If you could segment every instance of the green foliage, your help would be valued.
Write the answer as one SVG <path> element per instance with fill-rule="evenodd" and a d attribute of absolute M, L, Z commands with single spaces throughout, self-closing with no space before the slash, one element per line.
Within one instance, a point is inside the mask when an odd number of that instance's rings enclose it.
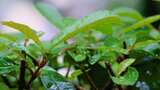
<path fill-rule="evenodd" d="M 114 24 L 119 24 L 121 22 L 117 15 L 113 15 L 111 12 L 107 11 L 101 11 L 97 12 L 88 16 L 85 17 L 77 21 L 73 24 L 65 28 L 65 30 L 61 32 L 59 36 L 54 39 L 52 45 L 53 43 L 52 47 L 54 47 L 61 42 L 65 41 L 69 39 L 77 34 L 81 32 L 86 32 L 87 30 L 94 29 L 101 26 L 101 25 Z"/>
<path fill-rule="evenodd" d="M 112 63 L 112 69 L 115 75 L 118 76 L 128 68 L 135 60 L 133 59 L 128 59 L 123 61 L 119 64 L 116 62 Z"/>
<path fill-rule="evenodd" d="M 81 19 L 77 20 L 68 17 L 64 17 L 59 13 L 57 9 L 41 1 L 38 1 L 34 3 L 37 10 L 53 24 L 60 29 L 60 33 L 54 38 L 50 41 L 40 41 L 41 32 L 37 32 L 26 25 L 11 21 L 4 21 L 0 23 L 5 26 L 10 27 L 21 32 L 21 33 L 12 34 L 0 32 L 0 85 L 5 88 L 11 90 L 19 89 L 20 90 L 28 89 L 49 90 L 74 90 L 78 89 L 95 90 L 101 90 L 108 89 L 106 90 L 122 89 L 120 88 L 137 90 L 139 88 L 143 90 L 146 89 L 141 86 L 139 86 L 140 82 L 145 82 L 150 88 L 155 89 L 160 89 L 159 85 L 159 75 L 160 75 L 157 63 L 159 63 L 160 57 L 160 44 L 159 46 L 160 35 L 159 31 L 150 24 L 160 19 L 160 15 L 152 16 L 145 18 L 138 12 L 130 8 L 121 8 L 110 11 L 106 10 L 96 12 L 90 15 L 86 16 Z M 63 75 L 61 74 L 60 70 L 64 70 Z M 29 42 L 30 39 L 35 42 Z M 155 68 L 156 72 L 153 72 Z"/>
<path fill-rule="evenodd" d="M 115 77 L 111 77 L 114 83 L 121 85 L 134 85 L 138 78 L 138 74 L 137 70 L 131 67 L 129 67 L 127 71 L 123 76 Z"/>
<path fill-rule="evenodd" d="M 138 22 L 132 25 L 131 26 L 124 29 L 124 32 L 128 32 L 132 30 L 134 30 L 140 27 L 142 27 L 146 25 L 150 24 L 156 21 L 160 20 L 160 15 L 154 15 L 156 16 L 152 16 L 148 18 L 147 18 L 144 20 Z"/>
<path fill-rule="evenodd" d="M 0 38 L 8 39 L 8 40 L 12 41 L 16 41 L 16 38 L 10 35 L 4 33 L 0 33 Z"/>
<path fill-rule="evenodd" d="M 65 23 L 63 21 L 64 18 L 62 17 L 56 8 L 48 4 L 42 2 L 39 2 L 35 3 L 36 8 L 43 16 L 47 18 L 48 22 L 49 21 L 54 25 L 59 28 L 60 28 L 60 30 L 64 28 L 65 27 Z"/>
<path fill-rule="evenodd" d="M 32 29 L 29 27 L 23 24 L 21 24 L 14 22 L 10 21 L 6 21 L 1 23 L 4 25 L 12 28 L 13 28 L 20 31 L 21 32 L 25 35 L 26 35 L 27 38 L 31 39 L 36 43 L 40 45 L 42 48 L 42 44 L 39 38 L 33 30 L 34 29 Z"/>
<path fill-rule="evenodd" d="M 49 67 L 45 67 L 42 69 L 41 76 L 40 77 L 43 84 L 47 90 L 53 89 L 54 90 L 74 90 L 74 86 L 69 82 L 66 81 L 64 77 L 57 73 L 56 71 Z"/>

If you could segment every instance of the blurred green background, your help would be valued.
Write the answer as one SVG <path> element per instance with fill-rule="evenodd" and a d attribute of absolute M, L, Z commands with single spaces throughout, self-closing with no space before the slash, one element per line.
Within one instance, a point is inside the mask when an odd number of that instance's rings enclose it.
<path fill-rule="evenodd" d="M 54 6 L 65 16 L 73 17 L 76 18 L 80 18 L 93 12 L 99 10 L 109 9 L 110 10 L 114 8 L 125 7 L 135 8 L 136 9 L 140 11 L 144 16 L 148 16 L 153 15 L 160 13 L 160 1 L 156 0 L 40 0 L 38 1 L 43 1 L 50 4 Z M 15 21 L 21 23 L 27 24 L 28 25 L 36 30 L 45 32 L 46 33 L 42 38 L 43 40 L 47 40 L 51 38 L 53 36 L 57 34 L 57 29 L 50 24 L 45 18 L 41 16 L 35 8 L 34 9 L 33 3 L 39 0 L 0 0 L 0 21 L 6 20 L 9 21 Z M 7 30 L 3 28 L 5 27 L 0 26 L 0 30 Z M 155 24 L 156 27 L 159 27 L 157 26 L 159 25 Z"/>

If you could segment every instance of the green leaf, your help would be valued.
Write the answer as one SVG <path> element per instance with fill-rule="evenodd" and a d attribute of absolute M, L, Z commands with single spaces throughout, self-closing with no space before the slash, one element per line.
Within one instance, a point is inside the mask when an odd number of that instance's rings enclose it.
<path fill-rule="evenodd" d="M 12 66 L 6 66 L 0 67 L 0 74 L 6 74 L 16 70 L 18 67 L 14 65 L 10 65 Z"/>
<path fill-rule="evenodd" d="M 77 21 L 73 24 L 65 28 L 65 30 L 61 32 L 59 36 L 54 39 L 53 40 L 52 47 L 54 47 L 58 44 L 71 38 L 77 34 L 81 32 L 85 32 L 91 29 L 93 29 L 100 26 L 104 26 L 111 23 L 115 24 L 119 24 L 121 22 L 120 18 L 116 15 L 114 15 L 108 11 L 100 11 L 98 12 L 97 12 L 88 16 L 85 17 Z"/>
<path fill-rule="evenodd" d="M 10 41 L 14 41 L 15 43 L 16 39 L 16 38 L 11 35 L 9 35 L 5 33 L 0 33 L 0 38 L 4 38 L 10 40 Z"/>
<path fill-rule="evenodd" d="M 111 35 L 113 33 L 112 24 L 108 24 L 104 26 L 99 26 L 95 28 L 97 29 L 94 29 L 102 33 L 107 35 Z"/>
<path fill-rule="evenodd" d="M 151 16 L 147 18 L 136 23 L 128 27 L 123 30 L 125 33 L 133 30 L 137 29 L 146 25 L 148 25 L 156 21 L 160 20 L 160 15 L 154 15 L 156 16 Z"/>
<path fill-rule="evenodd" d="M 111 36 L 107 37 L 105 41 L 104 40 L 105 50 L 110 51 L 108 52 L 114 51 L 118 53 L 128 54 L 128 50 L 127 49 L 123 49 L 123 45 L 122 40 L 120 40 L 114 37 L 109 37 Z"/>
<path fill-rule="evenodd" d="M 113 10 L 113 13 L 118 14 L 120 17 L 121 15 L 122 20 L 127 24 L 132 24 L 138 21 L 143 20 L 144 20 L 144 18 L 138 11 L 131 8 L 121 7 L 123 8 L 120 8 Z M 147 25 L 150 29 L 154 29 L 155 28 L 151 25 L 149 24 Z"/>
<path fill-rule="evenodd" d="M 157 30 L 151 30 L 149 34 L 152 38 L 157 39 L 157 40 L 160 39 L 160 32 Z"/>
<path fill-rule="evenodd" d="M 137 80 L 139 76 L 138 72 L 135 68 L 129 67 L 127 72 L 122 76 L 117 77 L 111 76 L 112 81 L 117 84 L 120 85 L 127 85 L 125 86 L 130 85 L 134 85 Z"/>
<path fill-rule="evenodd" d="M 129 58 L 131 59 L 126 59 L 119 64 L 120 63 L 113 63 L 112 65 L 112 69 L 115 75 L 118 76 L 128 68 L 135 60 L 136 59 Z"/>
<path fill-rule="evenodd" d="M 132 63 L 136 60 L 131 58 L 130 59 L 126 59 L 120 63 L 118 70 L 119 68 L 118 72 L 118 76 L 119 75 L 123 72 L 132 64 L 134 64 Z"/>
<path fill-rule="evenodd" d="M 63 18 L 58 11 L 54 6 L 43 2 L 36 2 L 35 5 L 36 9 L 45 17 L 46 17 L 48 21 L 49 21 L 54 25 L 60 29 L 63 29 L 65 27 L 65 23 L 63 22 Z"/>
<path fill-rule="evenodd" d="M 6 21 L 2 22 L 3 25 L 13 28 L 21 32 L 27 36 L 25 37 L 27 37 L 31 39 L 36 43 L 41 46 L 42 46 L 41 42 L 39 38 L 33 30 L 34 29 L 32 29 L 29 27 L 23 24 L 16 23 L 16 22 L 9 21 Z"/>
<path fill-rule="evenodd" d="M 135 44 L 137 39 L 135 35 L 131 35 L 131 36 L 127 38 L 126 36 L 125 41 L 127 45 L 127 47 L 131 47 Z"/>
<path fill-rule="evenodd" d="M 71 51 L 67 51 L 68 53 L 73 59 L 74 60 L 77 62 L 81 62 L 85 60 L 86 60 L 87 54 L 85 47 L 82 45 L 77 46 L 76 48 L 72 49 L 69 50 Z"/>
<path fill-rule="evenodd" d="M 114 9 L 113 12 L 114 13 L 124 18 L 125 17 L 131 18 L 137 20 L 138 21 L 143 19 L 142 15 L 137 11 L 131 8 L 127 8 L 123 7 L 122 8 Z M 127 19 L 126 20 L 127 22 Z"/>
<path fill-rule="evenodd" d="M 1 82 L 0 81 L 1 90 L 10 90 L 10 89 L 5 83 Z"/>
<path fill-rule="evenodd" d="M 159 40 L 147 40 L 145 41 L 137 42 L 134 47 L 134 49 L 143 50 L 148 51 L 152 51 L 158 48 L 160 48 L 159 44 L 157 43 L 160 42 Z"/>
<path fill-rule="evenodd" d="M 100 54 L 96 54 L 92 56 L 90 56 L 89 62 L 92 66 L 93 65 L 99 61 L 101 57 L 101 55 Z"/>
<path fill-rule="evenodd" d="M 65 27 L 71 25 L 78 20 L 75 19 L 70 17 L 66 17 L 63 19 L 63 23 L 65 24 Z"/>
<path fill-rule="evenodd" d="M 114 37 L 107 37 L 104 43 L 106 47 L 117 48 L 121 48 L 123 46 L 122 41 Z"/>
<path fill-rule="evenodd" d="M 2 51 L 6 49 L 7 47 L 8 46 L 4 43 L 1 43 L 0 46 L 0 51 Z"/>
<path fill-rule="evenodd" d="M 47 90 L 75 90 L 74 86 L 69 82 L 66 80 L 65 79 L 65 78 L 55 71 L 55 70 L 48 66 L 47 66 L 43 68 L 41 74 L 40 78 L 42 82 L 42 83 L 46 89 Z"/>
<path fill-rule="evenodd" d="M 68 51 L 69 55 L 77 62 L 81 62 L 85 60 L 86 59 L 86 55 L 84 53 L 80 53 L 78 54 Z"/>
<path fill-rule="evenodd" d="M 76 70 L 73 72 L 69 78 L 69 80 L 73 80 L 83 73 L 82 71 L 78 69 L 79 70 Z"/>

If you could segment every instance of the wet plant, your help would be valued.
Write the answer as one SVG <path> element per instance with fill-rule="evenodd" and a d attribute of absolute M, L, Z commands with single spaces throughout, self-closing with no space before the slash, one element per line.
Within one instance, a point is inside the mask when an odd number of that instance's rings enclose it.
<path fill-rule="evenodd" d="M 0 86 L 6 90 L 74 90 L 138 90 L 136 89 L 145 90 L 156 90 L 160 89 L 160 72 L 159 67 L 160 61 L 160 35 L 159 30 L 152 26 L 152 23 L 160 20 L 160 15 L 157 15 L 148 17 L 144 17 L 137 11 L 130 8 L 120 8 L 112 10 L 108 10 L 100 11 L 93 13 L 80 19 L 76 19 L 69 17 L 65 17 L 60 14 L 56 8 L 43 2 L 35 2 L 35 7 L 39 13 L 43 16 L 52 24 L 59 30 L 59 34 L 50 41 L 43 41 L 39 38 L 44 34 L 37 31 L 26 25 L 18 23 L 15 21 L 2 21 L 1 25 L 12 28 L 11 30 L 15 30 L 20 31 L 15 33 L 8 33 L 0 32 Z M 64 69 L 65 73 L 62 74 L 58 71 Z"/>

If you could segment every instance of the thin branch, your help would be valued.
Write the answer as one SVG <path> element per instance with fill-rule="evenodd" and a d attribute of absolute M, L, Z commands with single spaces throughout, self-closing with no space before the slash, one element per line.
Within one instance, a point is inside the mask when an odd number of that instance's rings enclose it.
<path fill-rule="evenodd" d="M 45 66 L 45 65 L 47 62 L 47 61 L 43 56 L 43 60 L 38 64 L 38 68 L 33 72 L 31 77 L 29 81 L 26 86 L 27 89 L 29 89 L 33 81 L 38 77 L 40 73 L 40 69 Z"/>
<path fill-rule="evenodd" d="M 38 63 L 36 59 L 32 56 L 24 51 L 21 52 L 25 53 L 25 55 L 29 57 L 32 61 L 35 66 L 38 66 Z"/>
<path fill-rule="evenodd" d="M 89 75 L 85 70 L 81 71 L 83 72 L 85 76 L 88 80 L 92 87 L 96 90 L 98 90 L 98 89 L 94 83 L 92 79 Z"/>
<path fill-rule="evenodd" d="M 28 83 L 26 88 L 28 88 L 26 89 L 30 88 L 31 83 L 36 79 L 39 74 L 40 67 L 38 67 L 34 73 L 32 75 Z"/>
<path fill-rule="evenodd" d="M 33 70 L 31 68 L 27 67 L 25 68 L 32 74 L 33 74 Z"/>
<path fill-rule="evenodd" d="M 28 42 L 29 42 L 29 39 L 25 39 L 24 43 L 24 47 L 26 47 Z"/>
<path fill-rule="evenodd" d="M 89 75 L 85 70 L 81 64 L 80 68 L 84 74 L 86 78 L 90 84 L 94 89 L 94 90 L 98 90 L 98 89 L 94 83 L 92 79 Z"/>
<path fill-rule="evenodd" d="M 23 59 L 20 64 L 20 69 L 19 82 L 19 86 L 18 90 L 24 90 L 25 88 L 25 83 L 26 85 L 25 78 L 25 71 L 26 63 Z"/>
<path fill-rule="evenodd" d="M 2 75 L 1 77 L 3 81 L 9 88 L 13 88 L 13 87 L 10 82 L 8 78 L 7 77 Z"/>
<path fill-rule="evenodd" d="M 67 72 L 65 76 L 67 78 L 71 69 L 71 64 L 69 64 L 69 66 L 67 70 Z"/>

